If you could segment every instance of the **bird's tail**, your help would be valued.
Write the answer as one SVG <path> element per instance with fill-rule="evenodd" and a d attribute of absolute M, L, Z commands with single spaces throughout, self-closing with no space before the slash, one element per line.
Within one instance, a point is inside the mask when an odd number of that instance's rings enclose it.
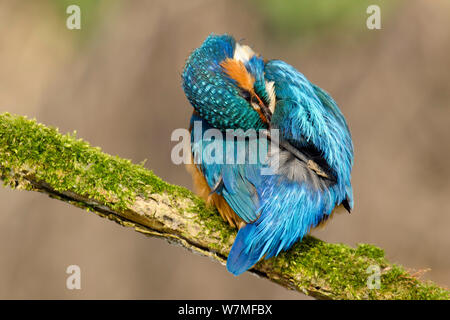
<path fill-rule="evenodd" d="M 234 243 L 229 254 L 227 261 L 227 270 L 231 273 L 237 276 L 243 273 L 249 269 L 261 259 L 264 254 L 263 250 L 263 246 L 259 246 L 255 248 L 251 249 L 249 245 L 254 237 L 257 227 L 255 224 L 248 224 L 239 230 Z"/>
<path fill-rule="evenodd" d="M 249 269 L 264 257 L 267 259 L 278 254 L 282 250 L 288 249 L 292 244 L 306 233 L 307 229 L 300 226 L 293 228 L 296 222 L 291 219 L 275 219 L 271 214 L 267 215 L 263 213 L 257 221 L 247 225 L 239 230 L 227 260 L 227 267 L 228 271 L 237 276 L 243 273 Z M 284 230 L 292 230 L 296 231 L 287 233 Z"/>
<path fill-rule="evenodd" d="M 297 187 L 291 190 L 285 186 L 277 185 L 278 191 L 282 196 L 283 202 L 263 201 L 260 211 L 260 217 L 254 222 L 248 224 L 239 230 L 227 260 L 227 270 L 235 275 L 239 275 L 246 271 L 263 258 L 267 259 L 271 257 L 276 256 L 283 250 L 287 250 L 297 241 L 302 239 L 308 232 L 310 228 L 316 226 L 323 217 L 324 212 L 329 213 L 324 202 L 324 198 L 320 191 L 312 192 L 302 186 Z"/>

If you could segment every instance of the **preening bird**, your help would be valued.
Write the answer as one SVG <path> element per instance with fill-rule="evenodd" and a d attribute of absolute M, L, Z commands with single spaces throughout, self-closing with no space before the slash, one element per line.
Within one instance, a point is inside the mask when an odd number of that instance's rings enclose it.
<path fill-rule="evenodd" d="M 351 171 L 353 163 L 353 148 L 351 136 L 345 118 L 330 95 L 310 81 L 292 66 L 280 60 L 265 60 L 249 47 L 238 42 L 230 35 L 210 35 L 199 48 L 195 49 L 187 60 L 182 75 L 182 86 L 187 97 L 194 110 L 190 124 L 192 157 L 194 161 L 191 171 L 196 189 L 206 200 L 214 204 L 223 218 L 239 230 L 227 260 L 227 270 L 235 275 L 243 273 L 263 258 L 268 259 L 291 247 L 294 243 L 301 240 L 310 230 L 329 218 L 336 207 L 343 206 L 349 213 L 353 207 L 353 198 L 351 182 Z M 214 153 L 207 149 L 217 140 L 205 137 L 210 129 L 223 133 L 223 151 L 227 156 L 231 152 L 236 159 L 238 149 L 225 146 L 226 132 L 234 128 L 236 138 L 252 128 L 257 132 L 263 130 L 279 130 L 279 145 L 268 144 L 266 157 L 257 155 L 256 162 L 249 159 L 254 155 L 250 148 L 244 148 L 243 162 L 213 161 Z M 264 136 L 259 135 L 243 140 L 248 147 L 251 139 L 262 140 Z M 262 173 L 261 168 L 272 168 L 271 174 Z M 238 146 L 238 139 L 233 138 L 229 145 Z M 270 141 L 270 131 L 266 136 Z"/>

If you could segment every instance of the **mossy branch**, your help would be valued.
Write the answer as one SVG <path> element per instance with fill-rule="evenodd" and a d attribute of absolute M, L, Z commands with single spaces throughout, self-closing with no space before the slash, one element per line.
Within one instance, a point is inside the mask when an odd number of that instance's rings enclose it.
<path fill-rule="evenodd" d="M 224 223 L 215 209 L 207 207 L 205 203 L 185 188 L 168 184 L 141 165 L 133 164 L 128 160 L 108 155 L 72 134 L 62 135 L 57 129 L 44 126 L 26 118 L 5 113 L 0 115 L 0 177 L 6 185 L 13 188 L 43 192 L 50 196 L 93 212 L 149 236 L 160 237 L 218 261 L 224 264 L 236 232 Z M 306 237 L 302 242 L 298 243 L 290 250 L 276 257 L 258 263 L 250 272 L 271 280 L 285 287 L 321 299 L 450 299 L 450 292 L 430 282 L 422 281 L 410 274 L 401 267 L 390 263 L 385 259 L 383 250 L 371 245 L 362 244 L 355 248 L 340 244 L 330 244 L 312 237 Z M 381 274 L 380 289 L 369 289 L 367 284 L 368 276 L 367 269 L 372 265 L 379 266 Z"/>

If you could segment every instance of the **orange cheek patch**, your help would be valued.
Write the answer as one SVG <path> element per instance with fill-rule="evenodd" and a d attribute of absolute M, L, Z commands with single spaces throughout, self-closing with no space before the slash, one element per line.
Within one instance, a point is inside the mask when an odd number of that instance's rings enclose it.
<path fill-rule="evenodd" d="M 224 70 L 227 75 L 228 76 L 236 81 L 239 87 L 248 91 L 251 93 L 253 92 L 253 87 L 255 79 L 247 70 L 245 66 L 242 61 L 237 60 L 230 58 L 228 58 L 223 61 L 220 64 Z"/>
<path fill-rule="evenodd" d="M 260 106 L 264 104 L 254 90 L 254 85 L 255 79 L 247 70 L 243 62 L 239 60 L 237 60 L 230 58 L 228 58 L 223 61 L 220 64 L 224 71 L 227 76 L 236 81 L 239 87 L 249 92 L 252 98 L 256 98 L 258 103 Z M 268 123 L 268 121 L 264 115 L 259 107 L 255 108 L 252 103 L 252 106 L 258 113 L 260 117 L 263 122 Z"/>

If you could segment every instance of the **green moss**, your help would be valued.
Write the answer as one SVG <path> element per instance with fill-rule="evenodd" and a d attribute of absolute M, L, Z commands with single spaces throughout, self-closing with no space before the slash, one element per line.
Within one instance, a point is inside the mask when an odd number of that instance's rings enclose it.
<path fill-rule="evenodd" d="M 384 250 L 375 246 L 367 244 L 359 244 L 356 250 L 357 255 L 369 257 L 375 259 L 380 259 L 384 258 L 385 255 Z"/>
<path fill-rule="evenodd" d="M 63 191 L 70 190 L 78 194 L 92 198 L 106 205 L 110 205 L 115 209 L 125 209 L 128 204 L 132 203 L 137 195 L 144 196 L 149 193 L 188 194 L 188 190 L 168 184 L 141 165 L 133 164 L 130 160 L 108 155 L 102 152 L 100 148 L 90 146 L 87 142 L 76 138 L 76 133 L 61 135 L 56 128 L 47 127 L 20 116 L 15 116 L 5 113 L 0 116 L 0 161 L 1 165 L 0 172 L 5 183 L 15 188 L 14 182 L 17 177 L 13 173 L 24 172 L 33 172 L 38 180 L 46 181 L 55 191 Z M 21 187 L 30 188 L 24 180 Z"/>
<path fill-rule="evenodd" d="M 204 202 L 199 199 L 194 199 L 195 206 L 191 209 L 197 213 L 200 220 L 206 225 L 206 230 L 209 232 L 218 232 L 220 236 L 222 243 L 227 244 L 232 236 L 236 234 L 236 230 L 232 228 L 224 221 L 216 210 L 207 206 Z"/>
<path fill-rule="evenodd" d="M 221 238 L 225 243 L 234 232 L 220 217 L 215 209 L 208 207 L 188 189 L 166 183 L 141 164 L 134 164 L 129 160 L 103 153 L 100 148 L 91 146 L 86 142 L 76 137 L 76 133 L 63 135 L 59 133 L 57 128 L 48 127 L 21 116 L 15 116 L 5 113 L 0 115 L 0 173 L 4 183 L 11 187 L 32 188 L 26 181 L 21 181 L 21 185 L 16 185 L 16 181 L 21 178 L 15 173 L 25 171 L 35 173 L 37 180 L 45 181 L 56 191 L 72 191 L 80 195 L 94 199 L 119 211 L 126 209 L 128 205 L 133 203 L 137 195 L 144 197 L 150 193 L 164 193 L 174 199 L 181 197 L 192 200 L 194 205 L 186 211 L 195 212 L 206 226 L 205 232 L 219 232 Z"/>
<path fill-rule="evenodd" d="M 430 282 L 423 282 L 412 276 L 400 266 L 390 264 L 384 257 L 384 251 L 372 245 L 361 244 L 355 249 L 343 244 L 330 244 L 312 237 L 307 237 L 301 242 L 296 244 L 293 249 L 279 255 L 279 257 L 270 261 L 276 271 L 288 275 L 299 280 L 299 289 L 305 286 L 309 287 L 312 283 L 316 283 L 318 287 L 332 293 L 340 292 L 346 295 L 341 298 L 356 299 L 450 299 L 449 292 Z M 372 273 L 368 268 L 372 266 L 378 266 L 381 274 L 380 281 L 380 289 L 369 289 L 367 282 Z"/>

